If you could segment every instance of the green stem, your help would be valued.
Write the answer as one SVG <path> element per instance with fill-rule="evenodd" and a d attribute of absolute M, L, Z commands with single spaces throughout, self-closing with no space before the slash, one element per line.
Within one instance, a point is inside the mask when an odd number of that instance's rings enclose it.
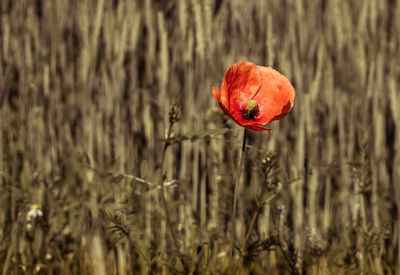
<path fill-rule="evenodd" d="M 238 193 L 241 174 L 242 169 L 244 162 L 246 147 L 246 143 L 247 129 L 244 129 L 243 142 L 241 156 L 240 158 L 238 170 L 235 184 L 233 202 L 232 214 L 231 229 L 231 246 L 230 257 L 232 260 L 234 247 L 234 239 L 236 226 L 235 225 L 236 214 L 237 202 L 237 193 Z"/>
<path fill-rule="evenodd" d="M 242 251 L 244 254 L 247 248 L 247 244 L 251 234 L 256 221 L 261 209 L 262 208 L 258 206 L 256 210 L 253 214 L 251 222 L 249 228 L 245 237 L 245 239 L 242 247 Z"/>
<path fill-rule="evenodd" d="M 268 199 L 264 200 L 263 199 L 265 192 L 265 188 L 263 188 L 259 196 L 258 200 L 258 204 L 256 209 L 254 213 L 253 214 L 251 222 L 248 230 L 245 236 L 245 239 L 242 247 L 242 251 L 245 252 L 247 248 L 247 244 L 253 230 L 255 223 L 265 204 L 269 203 L 276 195 L 276 194 L 271 195 Z"/>
<path fill-rule="evenodd" d="M 173 242 L 178 255 L 179 253 L 179 248 L 177 240 L 175 233 L 173 229 L 168 206 L 165 196 L 163 178 L 163 167 L 164 165 L 166 152 L 169 145 L 168 140 L 170 137 L 172 129 L 172 124 L 170 124 L 167 134 L 167 140 L 165 144 L 162 152 L 161 161 L 161 168 L 160 166 L 161 171 L 159 181 L 160 192 L 162 204 L 165 211 L 167 226 L 169 230 L 170 235 L 173 241 Z"/>
<path fill-rule="evenodd" d="M 245 237 L 242 248 L 242 252 L 245 253 L 246 253 L 247 248 L 247 244 L 253 230 L 253 228 L 258 217 L 261 211 L 264 204 L 262 201 L 265 192 L 265 188 L 263 188 L 260 195 L 259 196 L 257 208 L 253 214 L 250 225 L 246 234 Z"/>

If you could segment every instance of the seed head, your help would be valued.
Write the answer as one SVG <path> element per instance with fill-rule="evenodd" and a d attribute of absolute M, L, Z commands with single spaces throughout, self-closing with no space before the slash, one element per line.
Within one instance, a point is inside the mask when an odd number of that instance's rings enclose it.
<path fill-rule="evenodd" d="M 259 111 L 259 107 L 257 102 L 254 100 L 249 100 L 247 104 L 246 110 L 243 116 L 246 119 L 254 119 Z"/>
<path fill-rule="evenodd" d="M 170 109 L 169 114 L 169 122 L 171 125 L 179 121 L 181 117 L 181 110 L 180 106 L 176 103 L 173 103 Z"/>

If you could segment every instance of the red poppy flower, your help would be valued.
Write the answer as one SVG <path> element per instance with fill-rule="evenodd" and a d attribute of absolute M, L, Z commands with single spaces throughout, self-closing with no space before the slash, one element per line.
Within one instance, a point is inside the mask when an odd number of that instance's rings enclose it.
<path fill-rule="evenodd" d="M 277 71 L 270 67 L 258 66 L 249 62 L 239 62 L 230 67 L 226 72 L 222 83 L 221 90 L 212 87 L 212 91 L 216 99 L 225 113 L 233 119 L 238 124 L 250 130 L 261 131 L 272 131 L 259 126 L 267 124 L 284 116 L 289 112 L 293 105 L 295 97 L 295 91 L 289 80 Z"/>

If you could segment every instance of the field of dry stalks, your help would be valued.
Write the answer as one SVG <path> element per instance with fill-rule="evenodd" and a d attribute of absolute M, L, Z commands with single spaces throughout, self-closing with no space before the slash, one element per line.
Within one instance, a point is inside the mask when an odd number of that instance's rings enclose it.
<path fill-rule="evenodd" d="M 0 273 L 9 274 L 400 274 L 400 0 L 395 0 L 203 0 L 76 0 L 62 1 L 40 0 L 1 0 L 0 5 Z M 240 60 L 276 68 L 291 81 L 297 93 L 294 107 L 286 117 L 269 125 L 273 132 L 248 132 L 245 162 L 240 184 L 237 217 L 232 217 L 233 189 L 238 170 L 243 129 L 223 114 L 211 92 L 212 85 L 219 88 L 226 69 Z M 234 222 L 236 230 L 234 236 L 229 232 Z M 248 232 L 253 219 L 254 229 Z"/>

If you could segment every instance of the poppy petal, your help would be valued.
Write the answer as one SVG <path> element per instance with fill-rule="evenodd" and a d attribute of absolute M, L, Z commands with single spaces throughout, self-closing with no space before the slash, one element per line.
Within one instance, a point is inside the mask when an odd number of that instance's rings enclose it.
<path fill-rule="evenodd" d="M 221 91 L 217 89 L 214 87 L 212 87 L 212 91 L 217 101 L 219 102 L 221 97 Z"/>
<path fill-rule="evenodd" d="M 288 113 L 292 107 L 294 102 L 295 92 L 293 87 L 287 78 L 272 68 L 268 67 L 257 66 L 263 77 L 263 81 L 261 86 L 257 94 L 255 95 L 254 100 L 258 102 L 260 107 L 259 110 L 260 111 L 259 116 L 254 122 L 258 123 L 260 125 L 264 125 L 269 123 L 275 120 L 279 119 Z"/>
<path fill-rule="evenodd" d="M 249 130 L 260 131 L 265 131 L 272 132 L 272 130 L 270 129 L 265 128 L 255 125 L 245 125 L 244 127 Z"/>
<path fill-rule="evenodd" d="M 221 90 L 215 89 L 217 88 L 212 87 L 212 91 L 214 95 L 215 99 L 216 99 L 220 106 L 226 114 L 230 116 L 229 112 L 226 105 L 224 105 L 228 102 L 223 103 L 221 99 Z"/>
<path fill-rule="evenodd" d="M 236 116 L 241 114 L 236 111 L 241 110 L 245 110 L 248 101 L 251 100 L 258 91 L 261 86 L 262 80 L 261 74 L 255 64 L 248 62 L 239 62 L 230 67 L 226 72 L 222 83 L 221 90 L 221 100 L 225 106 L 227 106 L 231 116 Z"/>

